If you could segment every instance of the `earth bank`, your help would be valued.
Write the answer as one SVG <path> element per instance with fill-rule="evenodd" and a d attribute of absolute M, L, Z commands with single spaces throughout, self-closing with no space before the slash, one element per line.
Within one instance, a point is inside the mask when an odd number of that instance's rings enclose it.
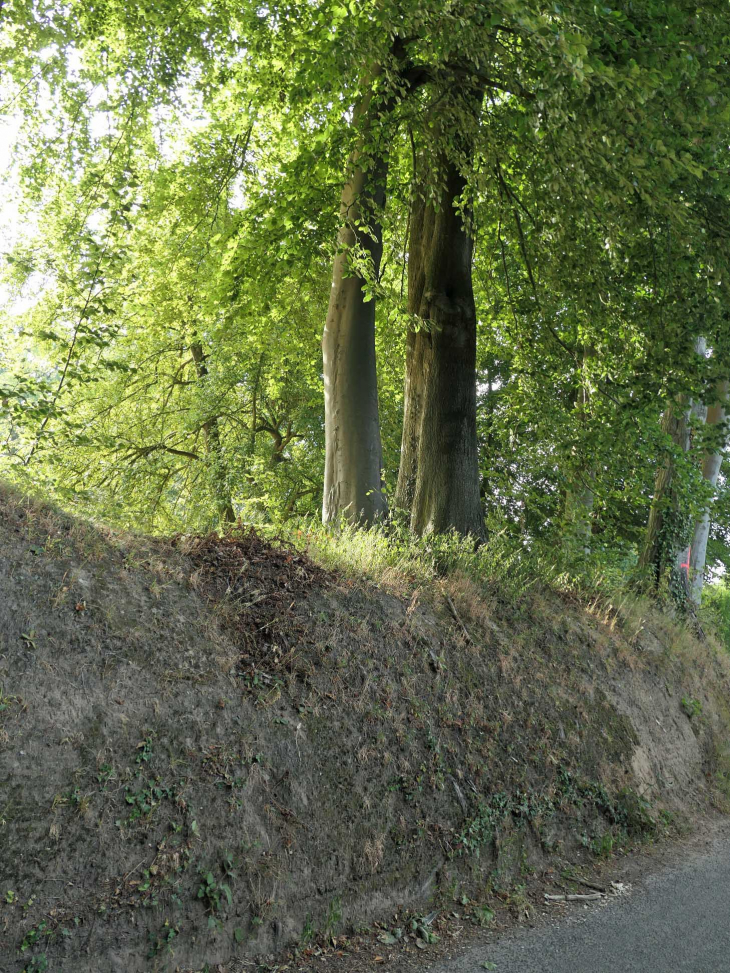
<path fill-rule="evenodd" d="M 534 875 L 608 855 L 630 840 L 685 827 L 712 806 L 723 805 L 728 775 L 728 666 L 722 650 L 640 605 L 598 609 L 541 589 L 515 599 L 493 582 L 481 585 L 457 576 L 395 591 L 323 570 L 300 552 L 242 529 L 226 538 L 182 538 L 166 541 L 114 536 L 7 491 L 0 493 L 0 894 L 1 970 L 116 971 L 240 969 L 240 963 L 339 936 L 399 908 L 423 914 L 454 903 L 485 917 L 490 895 L 515 896 Z"/>

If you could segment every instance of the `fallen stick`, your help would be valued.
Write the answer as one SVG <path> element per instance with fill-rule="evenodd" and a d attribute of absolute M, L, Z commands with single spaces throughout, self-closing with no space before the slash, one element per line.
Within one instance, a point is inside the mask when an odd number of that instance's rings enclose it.
<path fill-rule="evenodd" d="M 444 593 L 447 603 L 454 618 L 460 627 L 467 642 L 476 648 L 477 646 L 459 615 L 451 597 L 445 591 Z"/>
<path fill-rule="evenodd" d="M 606 888 L 602 886 L 593 883 L 581 878 L 574 878 L 573 881 L 586 887 L 606 895 L 608 894 Z"/>
<path fill-rule="evenodd" d="M 596 900 L 604 898 L 604 894 L 597 892 L 584 894 L 559 894 L 551 895 L 546 893 L 544 897 L 546 901 L 587 901 Z"/>
<path fill-rule="evenodd" d="M 468 816 L 468 807 L 464 796 L 455 778 L 449 774 L 448 778 L 452 784 L 458 801 L 465 816 Z"/>

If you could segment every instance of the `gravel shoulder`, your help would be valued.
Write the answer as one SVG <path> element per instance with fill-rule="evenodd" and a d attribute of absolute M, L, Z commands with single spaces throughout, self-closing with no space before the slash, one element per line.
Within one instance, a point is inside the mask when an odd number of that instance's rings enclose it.
<path fill-rule="evenodd" d="M 544 919 L 532 928 L 522 928 L 500 939 L 467 947 L 462 954 L 426 967 L 432 973 L 475 973 L 486 968 L 499 973 L 622 973 L 726 973 L 730 964 L 730 827 L 725 822 L 685 846 L 675 846 L 653 861 L 642 855 L 635 861 L 627 861 L 620 871 L 628 892 L 590 906 L 572 903 L 561 907 L 562 921 Z M 642 866 L 649 870 L 641 875 Z"/>

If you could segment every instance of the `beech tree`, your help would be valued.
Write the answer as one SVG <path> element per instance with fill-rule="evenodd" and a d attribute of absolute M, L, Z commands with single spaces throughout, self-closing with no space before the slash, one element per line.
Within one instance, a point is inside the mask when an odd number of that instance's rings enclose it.
<path fill-rule="evenodd" d="M 472 238 L 465 195 L 467 181 L 457 162 L 442 155 L 439 166 L 417 185 L 411 218 L 411 239 L 409 265 L 409 306 L 418 321 L 418 330 L 409 331 L 407 342 L 403 432 L 396 504 L 411 512 L 411 524 L 416 533 L 454 529 L 463 534 L 484 537 L 484 527 L 480 492 L 476 424 L 476 365 L 477 323 L 472 281 Z M 481 91 L 471 97 L 473 115 L 478 116 L 481 98 Z M 468 163 L 471 154 L 468 148 L 464 154 Z"/>
<path fill-rule="evenodd" d="M 24 301 L 4 310 L 0 340 L 4 475 L 116 522 L 152 530 L 224 527 L 234 516 L 261 521 L 322 514 L 325 520 L 374 523 L 405 510 L 410 531 L 510 536 L 519 550 L 545 543 L 557 558 L 639 560 L 658 578 L 684 548 L 696 520 L 705 532 L 723 422 L 682 422 L 691 402 L 718 402 L 717 383 L 726 379 L 728 74 L 726 45 L 730 14 L 724 7 L 646 0 L 618 10 L 576 0 L 548 9 L 527 0 L 399 2 L 388 0 L 158 5 L 151 12 L 112 0 L 101 8 L 15 0 L 3 7 L 3 81 L 21 133 L 8 178 L 26 207 L 4 252 L 2 285 Z M 702 365 L 687 350 L 703 335 L 713 355 Z M 692 545 L 693 578 L 700 576 L 701 542 Z M 721 536 L 724 507 L 714 501 L 715 536 Z"/>
<path fill-rule="evenodd" d="M 360 148 L 349 161 L 352 171 L 342 193 L 341 218 L 343 225 L 338 234 L 338 252 L 335 259 L 329 305 L 322 342 L 323 358 L 326 443 L 323 513 L 324 522 L 337 522 L 343 515 L 354 522 L 372 523 L 384 514 L 386 506 L 381 484 L 382 462 L 375 352 L 375 298 L 368 290 L 374 288 L 379 272 L 382 253 L 382 232 L 378 212 L 385 203 L 386 162 L 382 151 L 367 159 L 363 158 L 364 149 Z M 357 110 L 360 116 L 373 111 L 371 91 Z M 370 262 L 366 271 L 358 271 L 353 262 L 364 257 Z"/>

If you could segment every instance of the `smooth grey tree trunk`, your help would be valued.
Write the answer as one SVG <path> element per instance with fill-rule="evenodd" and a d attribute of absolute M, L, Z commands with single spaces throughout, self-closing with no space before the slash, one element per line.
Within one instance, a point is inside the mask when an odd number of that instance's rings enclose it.
<path fill-rule="evenodd" d="M 583 553 L 589 554 L 591 550 L 593 509 L 594 505 L 594 495 L 593 482 L 596 474 L 591 470 L 583 470 L 582 473 L 585 478 L 585 482 L 581 484 L 576 483 L 566 492 L 565 501 L 565 512 L 566 532 L 569 541 L 582 549 Z"/>
<path fill-rule="evenodd" d="M 668 452 L 656 474 L 654 492 L 643 547 L 640 553 L 639 566 L 652 574 L 655 586 L 667 573 L 675 594 L 684 599 L 690 599 L 690 547 L 691 525 L 687 525 L 687 515 L 679 509 L 673 483 L 675 464 L 673 456 Z M 691 402 L 683 404 L 681 397 L 676 404 L 668 407 L 662 417 L 661 428 L 682 452 L 689 452 L 693 420 L 696 425 L 705 422 L 706 410 L 703 402 Z M 706 339 L 699 335 L 694 342 L 694 353 L 704 359 L 707 352 Z"/>
<path fill-rule="evenodd" d="M 366 253 L 372 263 L 370 273 L 377 279 L 382 253 L 382 231 L 377 214 L 384 204 L 387 167 L 384 158 L 363 157 L 361 147 L 350 160 L 351 175 L 342 192 L 341 203 L 342 225 L 338 235 L 338 252 L 335 259 L 329 305 L 322 342 L 325 398 L 325 467 L 323 509 L 323 523 L 337 523 L 343 518 L 352 523 L 371 524 L 386 513 L 387 507 L 382 488 L 382 456 L 378 402 L 375 344 L 375 299 L 366 295 L 364 288 L 367 284 L 364 273 L 352 260 L 358 251 Z M 367 115 L 369 99 L 362 104 L 358 115 Z"/>

